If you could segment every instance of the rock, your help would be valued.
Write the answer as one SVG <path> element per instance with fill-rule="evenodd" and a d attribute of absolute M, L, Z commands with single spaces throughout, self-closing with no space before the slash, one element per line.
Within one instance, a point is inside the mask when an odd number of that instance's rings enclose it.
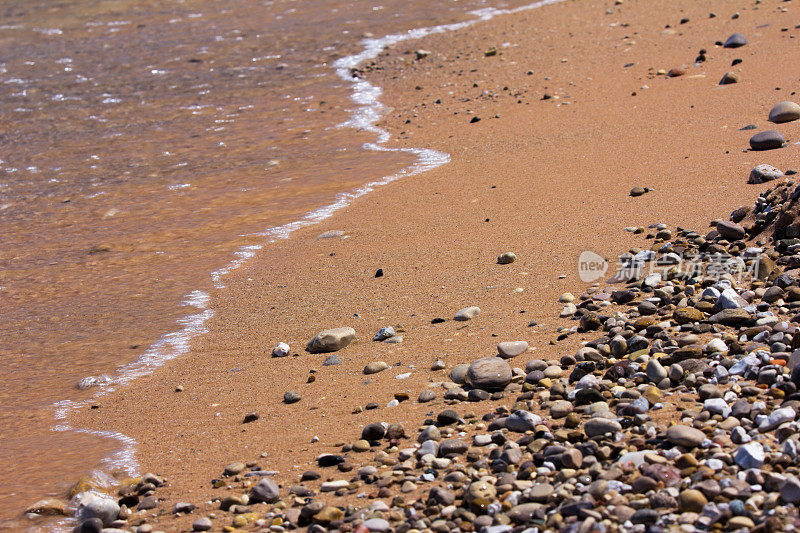
<path fill-rule="evenodd" d="M 25 512 L 30 513 L 48 516 L 66 516 L 70 514 L 64 501 L 51 498 L 40 500 L 27 508 Z"/>
<path fill-rule="evenodd" d="M 348 346 L 355 338 L 356 333 L 354 329 L 349 327 L 338 328 L 325 330 L 317 334 L 308 344 L 307 348 L 310 353 L 319 353 L 334 352 L 342 349 Z"/>
<path fill-rule="evenodd" d="M 781 148 L 785 142 L 784 136 L 779 132 L 775 130 L 766 130 L 756 134 L 750 138 L 749 144 L 753 150 L 760 151 Z"/>
<path fill-rule="evenodd" d="M 446 409 L 437 414 L 437 424 L 440 426 L 445 426 L 455 424 L 458 422 L 459 418 L 458 414 L 453 409 Z M 429 430 L 434 434 L 429 436 L 426 438 L 433 440 L 438 440 L 439 436 L 438 429 L 434 426 L 429 426 Z M 424 431 L 420 436 L 426 435 Z"/>
<path fill-rule="evenodd" d="M 559 316 L 562 318 L 566 318 L 574 315 L 577 311 L 577 306 L 573 303 L 567 303 L 563 308 Z"/>
<path fill-rule="evenodd" d="M 738 48 L 747 45 L 748 41 L 745 36 L 740 33 L 734 33 L 728 37 L 728 38 L 724 43 L 724 48 Z"/>
<path fill-rule="evenodd" d="M 656 358 L 650 358 L 646 366 L 646 373 L 648 377 L 652 382 L 656 384 L 660 382 L 668 376 L 668 372 L 660 363 Z"/>
<path fill-rule="evenodd" d="M 675 77 L 679 77 L 685 75 L 686 73 L 685 69 L 679 68 L 673 68 L 668 71 L 666 75 L 671 78 Z"/>
<path fill-rule="evenodd" d="M 505 427 L 510 431 L 521 433 L 534 430 L 536 425 L 542 424 L 542 420 L 540 416 L 534 414 L 524 410 L 519 410 L 508 416 L 505 422 Z"/>
<path fill-rule="evenodd" d="M 512 380 L 512 374 L 511 367 L 502 359 L 498 357 L 486 357 L 476 360 L 470 364 L 466 374 L 466 382 L 474 388 L 486 390 L 499 390 L 504 388 Z"/>
<path fill-rule="evenodd" d="M 649 188 L 639 187 L 638 186 L 632 188 L 629 193 L 631 197 L 638 197 L 644 195 L 645 193 L 649 192 Z"/>
<path fill-rule="evenodd" d="M 380 518 L 371 518 L 364 521 L 362 526 L 366 527 L 369 532 L 385 533 L 389 532 L 391 528 L 390 524 L 387 520 Z"/>
<path fill-rule="evenodd" d="M 243 421 L 244 424 L 250 423 L 255 421 L 259 419 L 260 417 L 258 413 L 256 412 L 250 412 L 245 414 Z"/>
<path fill-rule="evenodd" d="M 512 252 L 505 252 L 498 256 L 497 261 L 498 264 L 504 265 L 512 263 L 517 259 L 516 255 Z"/>
<path fill-rule="evenodd" d="M 324 524 L 328 524 L 335 521 L 340 520 L 344 517 L 344 512 L 340 509 L 336 507 L 330 506 L 324 506 L 320 511 L 314 514 L 313 518 L 314 522 Z M 347 484 L 345 481 L 345 487 Z"/>
<path fill-rule="evenodd" d="M 739 308 L 735 308 L 731 309 L 725 309 L 709 317 L 708 321 L 712 323 L 717 323 L 730 326 L 740 326 L 750 321 L 753 317 L 745 309 Z"/>
<path fill-rule="evenodd" d="M 758 184 L 777 179 L 784 176 L 784 173 L 772 165 L 764 164 L 760 164 L 752 169 L 747 182 L 753 184 Z"/>
<path fill-rule="evenodd" d="M 466 384 L 467 374 L 471 365 L 467 363 L 463 363 L 454 366 L 449 375 L 451 381 L 459 385 L 463 385 Z"/>
<path fill-rule="evenodd" d="M 213 528 L 213 524 L 211 520 L 206 517 L 202 517 L 193 522 L 192 527 L 192 531 L 209 531 Z"/>
<path fill-rule="evenodd" d="M 735 241 L 743 239 L 746 235 L 746 232 L 742 226 L 736 223 L 729 221 L 719 221 L 715 227 L 722 237 L 729 241 Z"/>
<path fill-rule="evenodd" d="M 377 362 L 372 362 L 365 365 L 363 372 L 366 375 L 376 374 L 389 368 L 389 365 L 385 362 L 379 361 Z"/>
<path fill-rule="evenodd" d="M 705 316 L 703 312 L 693 307 L 677 307 L 673 312 L 673 319 L 680 324 L 685 324 L 702 321 Z"/>
<path fill-rule="evenodd" d="M 332 354 L 328 356 L 327 356 L 325 360 L 322 365 L 323 366 L 333 366 L 341 364 L 342 362 L 340 358 L 337 354 Z"/>
<path fill-rule="evenodd" d="M 421 391 L 418 397 L 418 403 L 426 403 L 432 401 L 436 399 L 436 394 L 433 390 L 429 389 L 424 389 L 426 390 Z"/>
<path fill-rule="evenodd" d="M 193 512 L 197 508 L 194 504 L 187 502 L 177 502 L 173 507 L 173 514 L 188 514 Z"/>
<path fill-rule="evenodd" d="M 551 405 L 550 410 L 550 416 L 555 419 L 563 418 L 572 412 L 574 408 L 572 403 L 568 401 L 564 400 L 558 400 Z"/>
<path fill-rule="evenodd" d="M 377 441 L 383 439 L 386 433 L 386 427 L 382 423 L 376 422 L 375 423 L 371 423 L 365 426 L 362 431 L 361 438 L 367 441 Z"/>
<path fill-rule="evenodd" d="M 333 492 L 340 489 L 346 488 L 349 486 L 349 482 L 346 480 L 336 480 L 332 481 L 328 481 L 324 482 L 320 485 L 320 492 Z"/>
<path fill-rule="evenodd" d="M 469 447 L 467 443 L 461 439 L 455 438 L 449 438 L 451 439 L 446 439 L 441 442 L 439 448 L 439 457 L 447 457 L 453 455 L 460 455 L 466 453 Z"/>
<path fill-rule="evenodd" d="M 249 497 L 249 501 L 252 503 L 275 503 L 280 497 L 280 490 L 277 484 L 270 478 L 264 477 L 252 488 Z"/>
<path fill-rule="evenodd" d="M 681 492 L 679 498 L 679 503 L 681 512 L 691 512 L 698 513 L 702 512 L 703 508 L 708 502 L 708 500 L 704 494 L 698 490 L 688 489 Z"/>
<path fill-rule="evenodd" d="M 725 73 L 719 83 L 719 85 L 723 85 L 732 84 L 738 83 L 740 81 L 740 77 L 738 73 L 731 71 Z"/>
<path fill-rule="evenodd" d="M 515 357 L 527 351 L 529 346 L 526 341 L 508 341 L 499 343 L 497 346 L 498 353 L 500 357 L 506 359 Z"/>
<path fill-rule="evenodd" d="M 617 421 L 605 418 L 592 418 L 585 423 L 584 428 L 585 435 L 590 438 L 604 435 L 608 433 L 615 433 L 621 431 L 622 429 L 621 425 Z"/>
<path fill-rule="evenodd" d="M 246 469 L 246 464 L 239 462 L 235 462 L 228 465 L 224 468 L 223 475 L 226 476 L 233 476 L 238 474 L 242 472 Z"/>
<path fill-rule="evenodd" d="M 706 438 L 706 434 L 697 429 L 683 425 L 673 425 L 666 431 L 667 440 L 673 444 L 689 448 L 694 448 L 701 445 Z"/>
<path fill-rule="evenodd" d="M 794 476 L 787 476 L 787 479 L 780 485 L 780 496 L 781 500 L 787 503 L 796 503 L 800 502 L 800 480 Z"/>
<path fill-rule="evenodd" d="M 388 327 L 383 327 L 378 330 L 373 339 L 373 341 L 379 342 L 384 341 L 395 336 L 397 334 L 392 326 L 386 326 Z"/>
<path fill-rule="evenodd" d="M 794 102 L 788 101 L 784 101 L 777 104 L 770 110 L 769 117 L 769 121 L 776 123 L 781 123 L 788 122 L 800 119 L 800 105 Z"/>
<path fill-rule="evenodd" d="M 479 315 L 481 311 L 479 307 L 475 306 L 470 306 L 472 307 L 467 307 L 460 310 L 454 315 L 454 320 L 459 321 L 467 321 L 475 318 Z"/>
<path fill-rule="evenodd" d="M 82 498 L 75 513 L 75 517 L 80 521 L 86 520 L 92 518 L 96 518 L 100 519 L 105 527 L 109 527 L 119 517 L 120 507 L 116 501 L 108 497 L 101 496 L 91 493 L 82 493 L 88 495 L 84 498 Z"/>
<path fill-rule="evenodd" d="M 106 531 L 110 531 L 110 529 L 104 528 L 102 521 L 98 518 L 90 518 L 90 519 L 82 521 L 79 525 L 72 529 L 72 533 L 101 533 L 105 529 Z"/>
<path fill-rule="evenodd" d="M 283 399 L 284 403 L 288 404 L 292 404 L 300 401 L 302 396 L 298 393 L 293 391 L 285 391 Z"/>
<path fill-rule="evenodd" d="M 272 357 L 284 357 L 288 355 L 290 351 L 290 346 L 286 343 L 280 342 L 272 349 L 271 353 Z"/>
<path fill-rule="evenodd" d="M 766 432 L 774 429 L 784 423 L 793 421 L 796 416 L 795 410 L 791 407 L 783 407 L 774 410 L 759 424 L 758 428 L 761 433 Z"/>
<path fill-rule="evenodd" d="M 739 467 L 743 469 L 760 468 L 763 466 L 765 459 L 765 453 L 762 445 L 758 442 L 750 442 L 739 447 L 734 455 L 734 460 Z"/>

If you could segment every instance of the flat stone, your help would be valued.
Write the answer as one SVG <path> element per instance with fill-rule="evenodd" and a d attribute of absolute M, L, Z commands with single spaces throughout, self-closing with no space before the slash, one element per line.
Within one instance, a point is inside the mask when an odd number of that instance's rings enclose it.
<path fill-rule="evenodd" d="M 395 336 L 396 332 L 392 326 L 389 326 L 380 328 L 373 338 L 373 341 L 379 342 L 384 341 Z"/>
<path fill-rule="evenodd" d="M 371 518 L 363 522 L 363 526 L 367 528 L 370 532 L 383 533 L 390 531 L 391 527 L 389 522 L 387 520 L 380 518 Z"/>
<path fill-rule="evenodd" d="M 712 323 L 717 323 L 730 326 L 739 326 L 744 324 L 751 320 L 752 316 L 745 309 L 739 308 L 735 308 L 733 309 L 725 309 L 709 317 L 708 321 Z"/>
<path fill-rule="evenodd" d="M 285 391 L 283 399 L 284 403 L 288 404 L 292 404 L 297 402 L 301 400 L 301 396 L 299 393 L 292 391 Z"/>
<path fill-rule="evenodd" d="M 747 45 L 748 41 L 743 34 L 737 32 L 729 36 L 727 40 L 724 43 L 724 48 L 738 48 Z"/>
<path fill-rule="evenodd" d="M 680 324 L 684 324 L 702 321 L 705 316 L 703 312 L 693 307 L 677 307 L 673 312 L 673 319 Z"/>
<path fill-rule="evenodd" d="M 780 487 L 780 496 L 781 500 L 787 503 L 796 503 L 800 502 L 800 480 L 794 476 L 787 476 L 786 480 Z"/>
<path fill-rule="evenodd" d="M 572 403 L 568 401 L 564 400 L 558 400 L 551 405 L 550 410 L 550 416 L 555 419 L 563 418 L 573 411 L 574 408 Z"/>
<path fill-rule="evenodd" d="M 673 444 L 689 448 L 694 448 L 701 445 L 706 438 L 706 434 L 697 429 L 683 425 L 673 425 L 666 431 L 667 440 Z"/>
<path fill-rule="evenodd" d="M 680 510 L 683 512 L 693 512 L 698 513 L 702 512 L 703 508 L 708 502 L 708 500 L 704 494 L 698 490 L 690 489 L 680 492 L 679 500 Z"/>
<path fill-rule="evenodd" d="M 716 226 L 717 230 L 724 239 L 731 241 L 742 240 L 746 235 L 746 232 L 742 226 L 731 221 L 719 221 Z"/>
<path fill-rule="evenodd" d="M 321 353 L 338 351 L 346 347 L 355 339 L 356 333 L 354 329 L 349 327 L 341 327 L 322 331 L 309 341 L 307 348 L 310 353 Z"/>
<path fill-rule="evenodd" d="M 461 385 L 466 384 L 467 376 L 470 366 L 470 364 L 466 363 L 462 363 L 454 366 L 451 370 L 449 376 L 451 381 L 456 384 Z"/>
<path fill-rule="evenodd" d="M 323 482 L 320 487 L 320 492 L 332 492 L 341 489 L 349 487 L 349 482 L 346 480 L 337 480 L 331 481 Z"/>
<path fill-rule="evenodd" d="M 27 508 L 25 512 L 47 516 L 58 516 L 56 515 L 66 516 L 70 514 L 65 501 L 51 498 L 40 500 Z"/>
<path fill-rule="evenodd" d="M 506 359 L 518 356 L 527 351 L 529 347 L 528 343 L 525 341 L 506 341 L 498 344 L 497 347 L 498 353 L 500 357 Z"/>
<path fill-rule="evenodd" d="M 466 382 L 474 388 L 486 390 L 499 390 L 504 388 L 512 380 L 512 374 L 511 367 L 502 359 L 498 357 L 486 357 L 476 360 L 470 364 L 466 374 Z"/>
<path fill-rule="evenodd" d="M 753 150 L 760 151 L 781 148 L 785 142 L 784 136 L 779 132 L 775 130 L 766 130 L 756 134 L 750 138 L 749 144 Z"/>
<path fill-rule="evenodd" d="M 479 315 L 481 311 L 479 307 L 475 306 L 471 306 L 462 309 L 457 312 L 454 317 L 454 320 L 459 321 L 467 321 L 475 318 Z"/>
<path fill-rule="evenodd" d="M 389 368 L 389 366 L 386 362 L 380 361 L 372 362 L 365 365 L 363 372 L 366 375 L 376 374 Z"/>
<path fill-rule="evenodd" d="M 800 119 L 800 105 L 794 102 L 788 101 L 784 101 L 777 104 L 770 110 L 769 117 L 770 122 L 781 123 L 788 122 Z"/>
<path fill-rule="evenodd" d="M 754 184 L 758 184 L 774 180 L 783 177 L 784 173 L 774 166 L 766 164 L 759 164 L 751 170 L 748 180 L 748 183 Z"/>

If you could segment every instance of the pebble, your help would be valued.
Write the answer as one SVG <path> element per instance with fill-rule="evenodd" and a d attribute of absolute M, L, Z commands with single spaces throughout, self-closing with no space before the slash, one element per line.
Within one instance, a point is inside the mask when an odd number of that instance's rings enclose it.
<path fill-rule="evenodd" d="M 740 80 L 740 76 L 737 72 L 729 71 L 724 74 L 719 83 L 719 85 L 725 85 L 738 83 Z"/>
<path fill-rule="evenodd" d="M 739 224 L 729 221 L 719 221 L 715 227 L 722 237 L 730 241 L 742 240 L 746 235 L 744 228 Z"/>
<path fill-rule="evenodd" d="M 643 195 L 650 191 L 650 189 L 645 187 L 641 187 L 637 186 L 632 188 L 629 193 L 631 197 L 638 197 Z"/>
<path fill-rule="evenodd" d="M 506 265 L 512 263 L 517 259 L 516 255 L 512 252 L 505 252 L 500 254 L 497 259 L 497 263 L 501 265 Z"/>
<path fill-rule="evenodd" d="M 375 362 L 371 362 L 364 366 L 363 373 L 366 375 L 376 374 L 389 368 L 389 366 L 386 362 L 380 361 Z"/>
<path fill-rule="evenodd" d="M 485 357 L 472 362 L 469 366 L 466 373 L 466 382 L 474 388 L 486 390 L 497 390 L 502 389 L 511 382 L 512 376 L 512 371 L 510 366 L 500 357 Z"/>
<path fill-rule="evenodd" d="M 783 177 L 784 173 L 774 166 L 766 164 L 759 164 L 751 170 L 748 180 L 748 183 L 754 184 L 758 184 L 774 180 Z"/>
<path fill-rule="evenodd" d="M 505 341 L 507 342 L 502 342 L 497 345 L 497 350 L 500 357 L 506 359 L 515 357 L 527 351 L 529 347 L 528 343 L 525 341 Z"/>
<path fill-rule="evenodd" d="M 252 488 L 249 497 L 250 503 L 274 503 L 280 498 L 280 490 L 277 484 L 272 479 L 264 477 Z"/>
<path fill-rule="evenodd" d="M 379 342 L 380 341 L 384 341 L 393 337 L 397 334 L 392 326 L 386 326 L 388 327 L 383 327 L 378 330 L 373 339 L 373 341 Z"/>
<path fill-rule="evenodd" d="M 299 393 L 292 391 L 285 391 L 283 398 L 284 403 L 288 404 L 292 404 L 297 402 L 301 400 L 301 396 Z"/>
<path fill-rule="evenodd" d="M 475 318 L 479 315 L 481 311 L 479 307 L 475 306 L 470 306 L 472 307 L 467 307 L 460 310 L 454 315 L 454 320 L 459 321 L 467 321 Z"/>
<path fill-rule="evenodd" d="M 356 333 L 354 329 L 349 327 L 342 327 L 322 331 L 309 341 L 307 349 L 312 353 L 321 353 L 338 351 L 348 346 L 355 338 Z"/>
<path fill-rule="evenodd" d="M 785 142 L 784 136 L 779 132 L 775 130 L 766 130 L 753 135 L 750 139 L 749 144 L 753 150 L 760 151 L 781 148 Z"/>
<path fill-rule="evenodd" d="M 667 370 L 660 363 L 656 358 L 651 358 L 648 362 L 646 366 L 646 372 L 647 376 L 652 382 L 657 383 L 661 382 L 663 379 L 667 378 L 668 374 Z"/>
<path fill-rule="evenodd" d="M 769 112 L 769 121 L 776 123 L 781 123 L 788 122 L 800 119 L 800 105 L 794 102 L 788 101 L 784 101 L 775 105 Z"/>
<path fill-rule="evenodd" d="M 211 520 L 207 517 L 203 517 L 196 520 L 192 523 L 192 531 L 209 531 L 213 528 L 213 524 Z"/>
<path fill-rule="evenodd" d="M 765 459 L 765 454 L 762 445 L 757 442 L 750 442 L 739 447 L 734 455 L 734 461 L 743 469 L 760 468 L 763 466 Z"/>
<path fill-rule="evenodd" d="M 290 351 L 290 346 L 286 343 L 280 342 L 272 349 L 271 353 L 272 357 L 284 357 L 288 355 Z"/>
<path fill-rule="evenodd" d="M 100 519 L 105 527 L 109 527 L 116 520 L 119 515 L 120 507 L 116 501 L 108 497 L 100 496 L 93 493 L 83 493 L 87 495 L 80 501 L 75 513 L 75 517 L 80 521 L 96 518 Z"/>
<path fill-rule="evenodd" d="M 706 434 L 697 429 L 680 424 L 671 426 L 666 432 L 667 440 L 673 444 L 689 448 L 694 448 L 700 446 L 706 438 Z"/>
<path fill-rule="evenodd" d="M 436 394 L 433 390 L 429 389 L 424 389 L 426 390 L 421 391 L 418 397 L 418 403 L 426 403 L 432 401 L 436 399 Z"/>
<path fill-rule="evenodd" d="M 622 430 L 620 423 L 614 420 L 603 418 L 593 418 L 588 420 L 584 426 L 584 433 L 590 438 L 604 435 L 608 433 L 612 434 Z"/>
<path fill-rule="evenodd" d="M 748 41 L 745 36 L 740 33 L 734 33 L 728 37 L 728 38 L 724 43 L 724 48 L 738 48 L 747 45 Z"/>

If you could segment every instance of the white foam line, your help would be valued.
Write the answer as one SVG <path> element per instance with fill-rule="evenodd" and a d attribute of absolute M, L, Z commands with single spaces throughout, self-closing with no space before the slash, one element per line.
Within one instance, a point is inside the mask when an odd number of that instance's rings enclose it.
<path fill-rule="evenodd" d="M 476 19 L 462 22 L 410 30 L 406 32 L 362 40 L 363 50 L 359 53 L 338 59 L 333 66 L 337 75 L 352 86 L 351 98 L 359 107 L 351 111 L 350 119 L 338 126 L 376 133 L 377 141 L 362 145 L 365 150 L 383 152 L 402 152 L 416 155 L 417 161 L 395 173 L 368 183 L 349 192 L 338 194 L 333 203 L 311 211 L 298 220 L 268 229 L 258 235 L 266 237 L 268 244 L 286 238 L 299 229 L 317 224 L 330 217 L 337 211 L 350 205 L 353 201 L 378 188 L 403 178 L 431 170 L 450 162 L 449 154 L 427 148 L 388 148 L 382 145 L 391 140 L 391 134 L 375 124 L 383 117 L 385 108 L 379 100 L 383 89 L 353 75 L 350 71 L 365 61 L 376 58 L 384 48 L 405 41 L 419 39 L 425 36 L 459 30 L 501 15 L 513 14 L 557 3 L 564 0 L 543 0 L 513 9 L 488 8 L 470 12 Z M 136 361 L 119 367 L 115 376 L 100 384 L 94 397 L 80 402 L 65 400 L 54 404 L 56 423 L 52 431 L 68 431 L 117 440 L 121 445 L 119 450 L 102 461 L 108 469 L 121 469 L 131 476 L 138 475 L 140 468 L 136 456 L 137 441 L 123 433 L 72 427 L 66 420 L 70 412 L 87 407 L 99 397 L 112 391 L 118 386 L 152 373 L 158 366 L 189 352 L 191 340 L 208 332 L 206 323 L 215 313 L 209 308 L 210 294 L 196 289 L 185 296 L 182 305 L 194 306 L 202 312 L 182 317 L 178 322 L 183 328 L 164 335 L 144 352 Z M 235 258 L 225 266 L 211 273 L 211 279 L 216 288 L 224 288 L 223 278 L 250 260 L 264 245 L 245 245 L 234 253 Z M 93 473 L 97 478 L 108 479 L 107 475 L 101 470 Z"/>

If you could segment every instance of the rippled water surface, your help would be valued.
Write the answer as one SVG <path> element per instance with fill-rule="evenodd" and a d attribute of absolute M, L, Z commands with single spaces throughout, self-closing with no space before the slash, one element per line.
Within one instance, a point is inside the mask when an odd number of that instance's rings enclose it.
<path fill-rule="evenodd" d="M 184 295 L 213 288 L 210 272 L 224 267 L 240 247 L 264 242 L 263 229 L 297 220 L 318 206 L 330 204 L 335 195 L 391 173 L 414 161 L 409 154 L 365 152 L 361 144 L 376 140 L 373 133 L 335 127 L 348 119 L 350 87 L 332 69 L 334 60 L 361 51 L 361 38 L 469 19 L 468 11 L 486 6 L 486 2 L 360 1 L 92 1 L 0 1 L 0 270 L 0 485 L 0 519 L 18 518 L 23 507 L 45 496 L 63 496 L 71 483 L 114 450 L 118 443 L 86 435 L 53 431 L 55 401 L 87 399 L 92 393 L 76 389 L 76 383 L 87 376 L 100 376 L 136 359 L 192 309 Z M 489 4 L 495 6 L 526 4 L 517 1 Z"/>

